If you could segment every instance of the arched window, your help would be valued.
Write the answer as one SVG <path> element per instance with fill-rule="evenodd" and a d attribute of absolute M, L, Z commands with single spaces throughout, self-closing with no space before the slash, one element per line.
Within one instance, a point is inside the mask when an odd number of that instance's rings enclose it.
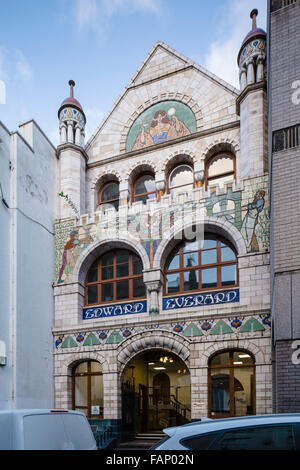
<path fill-rule="evenodd" d="M 106 303 L 145 298 L 146 294 L 145 286 L 143 280 L 143 264 L 139 257 L 130 251 L 120 249 L 112 251 L 106 253 L 102 256 L 92 265 L 87 274 L 85 286 L 85 305 L 91 305 L 106 304 Z"/>
<path fill-rule="evenodd" d="M 117 210 L 118 210 L 119 206 L 119 184 L 116 182 L 110 182 L 106 184 L 100 189 L 100 190 L 98 194 L 98 204 L 101 208 L 105 209 L 113 207 Z"/>
<path fill-rule="evenodd" d="M 72 409 L 83 412 L 89 418 L 103 418 L 103 383 L 102 368 L 101 364 L 95 361 L 86 361 L 88 362 L 83 362 L 73 369 L 72 376 Z"/>
<path fill-rule="evenodd" d="M 212 234 L 206 234 L 204 240 L 186 241 L 174 250 L 168 260 L 165 271 L 165 295 L 223 288 L 237 286 L 238 282 L 237 259 L 235 250 L 226 240 L 219 238 Z"/>
<path fill-rule="evenodd" d="M 193 189 L 194 185 L 194 175 L 193 170 L 191 166 L 187 164 L 182 164 L 177 166 L 171 171 L 168 182 L 169 189 L 170 195 L 176 195 L 182 193 L 188 193 Z"/>
<path fill-rule="evenodd" d="M 217 185 L 223 187 L 225 183 L 235 180 L 236 176 L 236 163 L 235 159 L 233 155 L 229 154 L 222 153 L 214 156 L 207 161 L 206 168 L 206 188 Z"/>
<path fill-rule="evenodd" d="M 144 174 L 137 178 L 133 185 L 132 198 L 132 202 L 136 202 L 141 201 L 145 204 L 148 199 L 156 199 L 156 188 L 155 179 L 154 175 L 148 173 Z"/>
<path fill-rule="evenodd" d="M 216 418 L 243 416 L 255 414 L 255 361 L 248 352 L 236 350 L 238 351 L 229 351 L 217 354 L 209 361 L 209 417 Z"/>

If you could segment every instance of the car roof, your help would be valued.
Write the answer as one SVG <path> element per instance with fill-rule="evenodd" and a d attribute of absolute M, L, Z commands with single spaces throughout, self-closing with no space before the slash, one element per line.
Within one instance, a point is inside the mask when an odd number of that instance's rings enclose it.
<path fill-rule="evenodd" d="M 0 415 L 4 415 L 5 414 L 21 416 L 29 415 L 48 414 L 60 414 L 58 413 L 65 414 L 74 414 L 83 415 L 83 413 L 76 410 L 56 409 L 14 409 L 10 410 L 0 410 Z"/>
<path fill-rule="evenodd" d="M 215 419 L 203 418 L 200 420 L 182 426 L 164 429 L 163 432 L 169 436 L 178 435 L 192 435 L 198 433 L 203 433 L 225 429 L 266 424 L 294 422 L 300 422 L 300 413 L 292 413 L 290 414 L 283 414 L 261 415 L 237 417 L 233 418 Z"/>

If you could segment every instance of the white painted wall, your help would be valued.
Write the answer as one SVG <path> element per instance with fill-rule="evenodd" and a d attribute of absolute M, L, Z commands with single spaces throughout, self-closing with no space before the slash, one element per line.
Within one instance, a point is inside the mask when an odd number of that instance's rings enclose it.
<path fill-rule="evenodd" d="M 6 352 L 8 356 L 8 365 L 4 367 L 0 366 L 0 409 L 9 409 L 10 386 L 11 382 L 12 370 L 10 366 L 10 357 L 9 352 L 11 344 L 10 341 L 10 286 L 10 234 L 11 212 L 1 201 L 2 195 L 0 190 L 0 282 L 0 341 L 4 341 Z M 10 157 L 10 135 L 7 129 L 0 123 L 0 182 L 4 199 L 10 205 L 10 171 L 9 167 Z"/>
<path fill-rule="evenodd" d="M 6 155 L 11 162 L 11 171 L 4 173 L 6 184 L 11 190 L 9 204 L 10 240 L 6 244 L 6 250 L 10 257 L 6 253 L 3 270 L 1 268 L 1 278 L 8 277 L 7 289 L 1 297 L 5 299 L 5 330 L 10 343 L 8 365 L 0 371 L 7 374 L 9 378 L 9 387 L 2 393 L 2 382 L 0 388 L 0 408 L 47 408 L 53 406 L 53 361 L 52 357 L 53 343 L 51 331 L 53 320 L 53 291 L 52 287 L 54 268 L 54 245 L 53 226 L 56 204 L 56 161 L 55 150 L 35 123 L 31 121 L 20 127 L 20 134 L 13 133 L 10 138 L 10 154 Z M 1 223 L 6 220 L 0 211 Z M 1 292 L 3 287 L 1 282 Z"/>

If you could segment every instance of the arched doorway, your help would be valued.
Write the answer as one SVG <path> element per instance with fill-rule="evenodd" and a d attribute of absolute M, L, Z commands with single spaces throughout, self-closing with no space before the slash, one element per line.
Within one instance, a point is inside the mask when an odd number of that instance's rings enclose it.
<path fill-rule="evenodd" d="M 177 426 L 188 423 L 191 418 L 191 397 L 190 374 L 186 364 L 175 354 L 165 350 L 159 349 L 152 350 L 139 354 L 128 363 L 122 375 L 122 414 L 123 432 L 126 436 L 138 433 L 157 432 L 167 427 Z"/>

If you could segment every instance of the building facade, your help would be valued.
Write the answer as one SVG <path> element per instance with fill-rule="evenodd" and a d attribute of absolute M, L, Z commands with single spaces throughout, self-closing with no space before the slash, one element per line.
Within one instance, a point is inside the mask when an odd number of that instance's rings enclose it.
<path fill-rule="evenodd" d="M 57 166 L 56 149 L 33 120 L 19 126 L 19 130 L 11 133 L 0 121 L 0 166 L 1 170 L 0 183 L 0 258 L 1 262 L 0 279 L 1 304 L 0 309 L 1 326 L 0 337 L 0 409 L 29 408 L 49 408 L 54 405 L 53 362 L 52 334 L 54 302 L 53 298 L 54 242 L 54 234 L 53 229 L 56 212 L 56 176 Z"/>
<path fill-rule="evenodd" d="M 266 83 L 266 33 L 256 25 L 257 9 L 251 13 L 252 28 L 242 44 L 238 59 L 241 89 L 236 89 L 161 42 L 156 43 L 110 112 L 85 146 L 84 143 L 85 114 L 81 105 L 74 97 L 74 82 L 70 81 L 70 97 L 63 102 L 58 112 L 61 141 L 57 151 L 59 164 L 59 205 L 55 229 L 55 275 L 54 360 L 55 406 L 59 408 L 74 408 L 84 411 L 90 420 L 100 426 L 109 423 L 128 436 L 138 432 L 157 431 L 172 424 L 180 424 L 206 416 L 215 418 L 272 412 L 272 361 L 270 277 L 268 142 L 268 114 Z"/>
<path fill-rule="evenodd" d="M 270 108 L 269 117 L 270 142 L 271 208 L 271 286 L 274 347 L 274 408 L 276 412 L 300 412 L 300 394 L 299 361 L 300 331 L 299 308 L 300 267 L 298 183 L 300 171 L 299 161 L 300 125 L 300 65 L 299 42 L 300 2 L 297 0 L 269 1 L 269 104 Z M 286 179 L 290 182 L 288 191 L 284 190 L 281 182 Z"/>

